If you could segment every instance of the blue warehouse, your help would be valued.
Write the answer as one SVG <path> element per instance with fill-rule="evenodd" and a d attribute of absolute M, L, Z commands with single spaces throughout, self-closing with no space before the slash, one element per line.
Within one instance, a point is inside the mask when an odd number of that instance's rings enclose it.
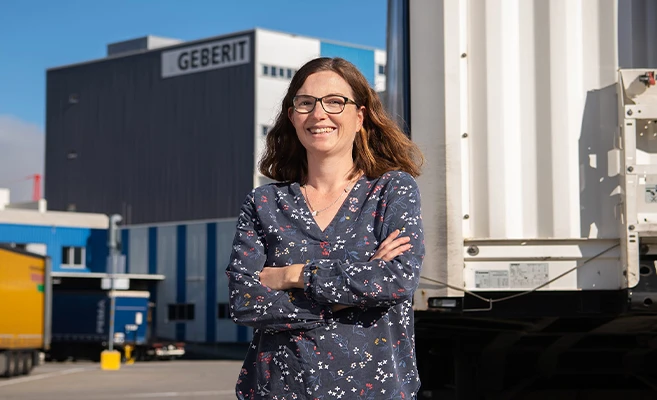
<path fill-rule="evenodd" d="M 230 318 L 228 285 L 226 276 L 224 272 L 230 257 L 235 229 L 236 219 L 229 218 L 213 220 L 128 226 L 122 229 L 122 250 L 126 260 L 126 271 L 132 274 L 149 274 L 166 276 L 165 280 L 159 283 L 156 294 L 156 316 L 155 327 L 159 336 L 187 342 L 210 343 L 247 342 L 251 340 L 252 333 L 250 328 L 236 325 Z"/>
<path fill-rule="evenodd" d="M 219 219 L 215 220 L 128 226 L 120 229 L 121 261 L 115 275 L 123 284 L 121 290 L 132 293 L 138 298 L 147 297 L 151 310 L 146 312 L 154 338 L 178 342 L 215 343 L 249 342 L 252 334 L 250 328 L 235 325 L 230 318 L 227 281 L 224 271 L 229 260 L 236 219 Z M 68 304 L 67 309 L 84 299 L 108 297 L 107 281 L 110 276 L 108 241 L 109 217 L 102 214 L 48 211 L 44 200 L 27 205 L 0 204 L 0 243 L 51 257 L 54 304 Z M 53 338 L 57 340 L 61 332 L 70 342 L 71 336 L 98 339 L 98 334 L 83 327 L 96 324 L 95 305 L 79 306 L 79 315 L 88 315 L 89 321 L 81 321 L 74 327 L 70 316 L 54 314 Z"/>
<path fill-rule="evenodd" d="M 166 342 L 167 350 L 157 334 L 152 316 L 157 307 L 154 300 L 157 296 L 158 284 L 165 280 L 165 275 L 142 273 L 127 273 L 122 256 L 114 269 L 110 269 L 108 241 L 109 217 L 102 214 L 49 211 L 45 200 L 14 204 L 9 203 L 9 191 L 0 188 L 0 243 L 18 249 L 45 256 L 50 259 L 52 291 L 51 296 L 51 346 L 46 357 L 58 360 L 83 358 L 97 360 L 112 338 L 115 348 L 123 350 L 130 344 L 143 359 L 158 352 L 169 357 L 184 355 L 184 345 L 171 340 Z M 117 300 L 113 314 L 109 307 L 112 298 Z M 110 315 L 114 315 L 114 326 L 110 334 Z M 111 277 L 116 278 L 115 290 L 111 290 Z"/>

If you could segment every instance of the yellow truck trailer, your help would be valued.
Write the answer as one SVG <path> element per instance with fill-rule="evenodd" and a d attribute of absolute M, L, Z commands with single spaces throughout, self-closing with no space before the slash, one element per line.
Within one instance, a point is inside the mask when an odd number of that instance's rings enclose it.
<path fill-rule="evenodd" d="M 8 377 L 29 374 L 35 365 L 39 363 L 40 353 L 48 350 L 50 343 L 51 311 L 51 295 L 50 262 L 49 258 L 8 247 L 0 245 L 0 376 Z"/>

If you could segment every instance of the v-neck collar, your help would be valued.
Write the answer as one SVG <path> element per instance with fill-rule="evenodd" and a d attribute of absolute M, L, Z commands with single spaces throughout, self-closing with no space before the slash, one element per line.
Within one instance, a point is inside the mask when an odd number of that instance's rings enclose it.
<path fill-rule="evenodd" d="M 322 230 L 312 214 L 312 212 L 304 195 L 299 182 L 294 182 L 293 186 L 296 196 L 299 196 L 303 202 L 304 214 L 306 212 L 312 222 L 313 229 L 319 234 L 319 240 L 325 240 L 328 238 L 327 233 L 337 222 L 337 220 L 344 210 L 349 204 L 348 199 L 350 199 L 358 188 L 357 186 L 366 175 L 362 174 L 355 180 L 351 189 L 347 194 L 333 217 L 327 226 Z"/>

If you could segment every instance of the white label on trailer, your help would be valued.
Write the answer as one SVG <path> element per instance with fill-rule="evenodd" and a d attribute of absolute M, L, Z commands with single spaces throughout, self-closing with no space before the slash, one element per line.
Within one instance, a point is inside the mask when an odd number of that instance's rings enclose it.
<path fill-rule="evenodd" d="M 475 287 L 484 289 L 493 288 L 509 288 L 509 272 L 505 270 L 488 270 L 486 271 L 475 271 Z"/>
<path fill-rule="evenodd" d="M 510 283 L 512 288 L 522 288 L 531 289 L 546 283 L 549 279 L 549 268 L 548 263 L 512 263 L 510 266 Z"/>
<path fill-rule="evenodd" d="M 645 195 L 644 199 L 646 203 L 657 203 L 657 187 L 654 185 L 646 185 L 645 190 Z"/>
<path fill-rule="evenodd" d="M 250 61 L 250 41 L 248 36 L 243 36 L 186 47 L 164 52 L 161 55 L 161 66 L 162 78 L 166 78 L 238 65 L 245 64 Z"/>

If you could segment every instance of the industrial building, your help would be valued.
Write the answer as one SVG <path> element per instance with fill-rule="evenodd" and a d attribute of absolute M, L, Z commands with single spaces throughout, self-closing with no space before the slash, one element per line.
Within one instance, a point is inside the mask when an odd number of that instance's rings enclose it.
<path fill-rule="evenodd" d="M 217 343 L 246 342 L 251 339 L 251 329 L 234 324 L 230 318 L 228 308 L 228 286 L 224 270 L 230 255 L 236 220 L 228 219 L 182 223 L 122 227 L 120 238 L 121 257 L 115 268 L 109 263 L 108 239 L 109 217 L 103 214 L 53 211 L 48 210 L 46 199 L 24 203 L 10 203 L 8 189 L 0 189 L 0 244 L 48 257 L 55 303 L 72 296 L 77 298 L 98 297 L 98 293 L 110 290 L 109 280 L 114 277 L 118 291 L 140 291 L 149 293 L 150 309 L 148 328 L 152 337 L 194 343 Z M 77 339 L 81 343 L 96 338 L 88 328 L 83 337 L 80 331 L 96 323 L 95 303 L 87 305 L 93 309 L 93 321 L 83 321 L 79 315 L 72 326 L 62 326 L 64 322 L 68 324 L 72 319 L 53 321 L 53 341 Z M 116 332 L 122 333 L 123 326 L 116 326 Z M 61 335 L 57 331 L 76 332 Z"/>
<path fill-rule="evenodd" d="M 151 274 L 147 271 L 140 274 L 128 274 L 126 270 L 124 256 L 113 271 L 108 263 L 109 254 L 108 240 L 109 217 L 103 214 L 95 213 L 65 212 L 49 210 L 46 199 L 21 203 L 10 203 L 10 190 L 0 188 L 0 244 L 48 257 L 51 265 L 51 275 L 55 289 L 100 289 L 107 284 L 111 273 L 130 282 L 133 289 L 148 290 L 155 289 L 154 283 L 165 279 L 164 275 Z"/>
<path fill-rule="evenodd" d="M 44 347 L 48 359 L 64 360 L 68 358 L 90 357 L 96 359 L 112 337 L 118 347 L 135 338 L 138 330 L 142 348 L 151 348 L 164 354 L 184 353 L 182 347 L 153 348 L 160 344 L 154 315 L 162 308 L 166 310 L 167 304 L 157 304 L 158 291 L 167 289 L 166 276 L 150 270 L 134 273 L 126 271 L 125 256 L 111 257 L 108 245 L 109 239 L 110 218 L 103 214 L 54 211 L 48 211 L 46 199 L 22 203 L 10 203 L 10 190 L 0 188 L 0 248 L 13 250 L 47 257 L 45 272 L 42 266 L 40 276 L 38 265 L 22 268 L 5 258 L 1 266 L 4 270 L 6 280 L 0 286 L 0 298 L 8 302 L 12 294 L 22 293 L 26 290 L 25 282 L 34 282 L 40 285 L 35 289 L 45 293 L 43 308 L 44 312 L 44 335 L 48 338 Z M 142 316 L 138 321 L 126 319 L 127 315 L 135 314 L 135 300 L 138 296 L 144 306 L 140 310 Z M 5 340 L 24 340 L 9 331 L 5 331 Z M 110 297 L 120 298 L 114 311 L 110 311 L 109 302 Z M 34 313 L 39 303 L 24 304 L 27 309 L 21 311 Z M 110 334 L 109 320 L 113 318 L 115 323 Z M 161 296 L 167 300 L 166 292 Z"/>
<path fill-rule="evenodd" d="M 109 279 L 114 276 L 122 285 L 120 290 L 149 291 L 152 312 L 150 328 L 154 337 L 192 343 L 215 343 L 248 342 L 252 336 L 252 329 L 234 324 L 230 317 L 228 302 L 229 297 L 227 278 L 224 272 L 229 260 L 236 223 L 236 218 L 143 225 L 122 226 L 120 238 L 121 259 L 114 271 L 109 263 L 108 238 L 109 219 L 107 215 L 90 213 L 49 211 L 45 199 L 34 202 L 14 204 L 8 202 L 8 190 L 0 188 L 0 243 L 9 246 L 49 257 L 55 299 L 75 293 L 95 293 L 109 289 Z M 55 327 L 62 325 L 56 322 Z"/>
<path fill-rule="evenodd" d="M 47 71 L 45 193 L 52 210 L 114 214 L 121 214 L 127 225 L 236 217 L 241 201 L 253 187 L 268 182 L 257 170 L 258 157 L 264 146 L 264 136 L 271 125 L 282 97 L 292 76 L 303 63 L 318 56 L 340 56 L 353 62 L 364 74 L 376 90 L 383 91 L 385 84 L 385 51 L 261 29 L 254 29 L 190 42 L 151 36 L 107 45 L 107 57 L 77 64 L 52 68 Z"/>
<path fill-rule="evenodd" d="M 193 343 L 222 343 L 251 341 L 252 329 L 237 325 L 230 319 L 228 284 L 225 270 L 229 261 L 236 224 L 236 218 L 224 219 L 128 226 L 122 229 L 122 251 L 125 256 L 126 272 L 139 275 L 146 274 L 167 277 L 157 285 L 157 291 L 153 299 L 155 303 L 154 326 L 158 337 Z"/>
<path fill-rule="evenodd" d="M 43 199 L 34 202 L 18 203 L 9 203 L 10 191 L 6 189 L 0 189 L 0 243 L 23 250 L 50 257 L 53 277 L 77 276 L 83 274 L 101 274 L 106 272 L 106 261 L 108 256 L 107 239 L 108 217 L 101 214 L 71 213 L 51 211 L 47 210 L 47 202 Z"/>

